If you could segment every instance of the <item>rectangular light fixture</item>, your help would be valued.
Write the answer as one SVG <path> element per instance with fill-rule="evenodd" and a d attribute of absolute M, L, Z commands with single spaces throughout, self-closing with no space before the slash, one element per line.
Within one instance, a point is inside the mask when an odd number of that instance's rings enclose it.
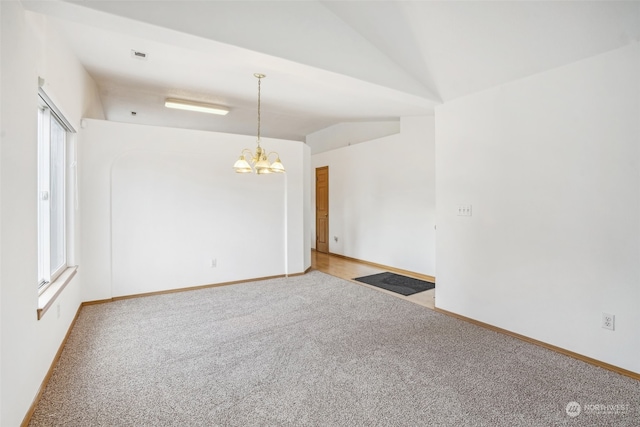
<path fill-rule="evenodd" d="M 198 102 L 185 100 L 169 98 L 165 100 L 165 106 L 169 108 L 181 109 L 185 110 L 202 112 L 221 115 L 225 115 L 229 112 L 229 108 L 212 104 Z"/>

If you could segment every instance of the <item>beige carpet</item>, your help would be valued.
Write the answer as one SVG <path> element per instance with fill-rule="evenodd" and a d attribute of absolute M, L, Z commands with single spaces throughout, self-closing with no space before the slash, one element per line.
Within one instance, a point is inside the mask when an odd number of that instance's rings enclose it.
<path fill-rule="evenodd" d="M 640 418 L 640 382 L 595 367 L 527 343 L 454 319 L 392 296 L 318 272 L 302 276 L 120 301 L 84 307 L 53 375 L 32 419 L 31 426 L 486 426 L 638 426 Z M 566 411 L 568 402 L 579 402 L 581 413 L 571 418 Z"/>

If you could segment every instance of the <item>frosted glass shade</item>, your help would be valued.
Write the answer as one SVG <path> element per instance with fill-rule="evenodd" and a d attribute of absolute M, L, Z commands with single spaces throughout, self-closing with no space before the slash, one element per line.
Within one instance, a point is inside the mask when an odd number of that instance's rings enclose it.
<path fill-rule="evenodd" d="M 234 166 L 233 166 L 237 173 L 250 173 L 253 171 L 252 170 L 249 164 L 244 158 L 243 156 L 239 156 L 241 157 L 235 162 Z"/>
<path fill-rule="evenodd" d="M 270 168 L 271 172 L 280 173 L 284 173 L 285 171 L 285 169 L 279 158 L 280 157 L 278 157 L 275 162 L 271 164 Z"/>

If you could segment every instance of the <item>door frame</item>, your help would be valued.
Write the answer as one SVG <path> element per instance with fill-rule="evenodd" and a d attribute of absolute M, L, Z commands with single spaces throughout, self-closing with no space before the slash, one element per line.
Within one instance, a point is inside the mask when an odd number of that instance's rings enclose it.
<path fill-rule="evenodd" d="M 329 209 L 329 166 L 324 166 L 315 168 L 315 231 L 315 247 L 317 252 L 324 253 L 329 253 L 329 215 L 328 217 Z M 326 184 L 326 213 L 327 211 L 326 220 L 326 252 L 318 250 L 318 238 L 319 234 L 318 219 L 318 173 L 319 170 L 326 170 L 327 181 Z"/>

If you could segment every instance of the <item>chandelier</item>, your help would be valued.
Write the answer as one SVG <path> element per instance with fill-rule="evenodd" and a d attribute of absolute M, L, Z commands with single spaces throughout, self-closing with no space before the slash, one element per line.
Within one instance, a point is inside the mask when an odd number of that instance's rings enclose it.
<path fill-rule="evenodd" d="M 255 172 L 256 174 L 285 173 L 284 167 L 280 160 L 278 153 L 274 152 L 267 153 L 260 145 L 260 108 L 261 104 L 260 91 L 261 79 L 267 77 L 263 74 L 255 73 L 254 75 L 258 80 L 258 102 L 257 125 L 257 146 L 253 154 L 250 149 L 243 149 L 239 158 L 235 163 L 233 167 L 237 173 L 248 173 Z M 268 159 L 273 154 L 277 159 L 271 164 Z"/>

